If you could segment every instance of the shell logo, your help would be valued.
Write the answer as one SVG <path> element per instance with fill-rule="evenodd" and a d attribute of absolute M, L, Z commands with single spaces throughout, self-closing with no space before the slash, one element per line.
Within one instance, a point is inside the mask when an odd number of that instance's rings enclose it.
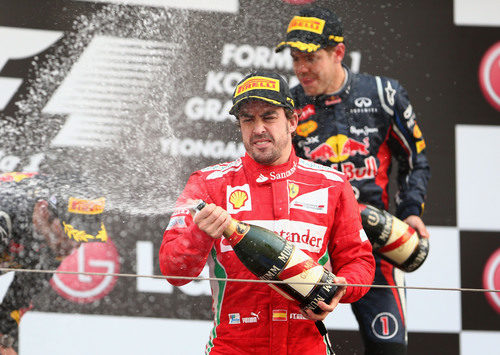
<path fill-rule="evenodd" d="M 241 190 L 236 190 L 231 193 L 229 200 L 232 205 L 234 209 L 238 209 L 242 207 L 248 199 L 248 196 L 246 192 Z"/>

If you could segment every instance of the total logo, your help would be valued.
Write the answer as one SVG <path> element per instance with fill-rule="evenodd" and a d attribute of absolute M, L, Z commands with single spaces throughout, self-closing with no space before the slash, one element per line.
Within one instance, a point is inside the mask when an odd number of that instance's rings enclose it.
<path fill-rule="evenodd" d="M 319 146 L 312 150 L 308 147 L 304 147 L 305 156 L 311 160 L 324 162 L 329 161 L 335 163 L 343 162 L 351 156 L 358 154 L 363 155 L 368 155 L 369 141 L 368 137 L 364 138 L 361 142 L 348 137 L 342 134 L 330 137 L 325 143 L 320 144 Z"/>
<path fill-rule="evenodd" d="M 55 274 L 50 282 L 52 287 L 58 294 L 67 299 L 77 303 L 89 303 L 100 299 L 107 295 L 115 286 L 118 276 L 108 275 L 67 274 L 66 274 Z M 113 274 L 119 273 L 120 267 L 119 255 L 113 242 L 109 238 L 107 243 L 84 243 L 63 261 L 57 271 L 84 272 L 89 272 Z"/>
<path fill-rule="evenodd" d="M 487 289 L 500 289 L 500 247 L 491 255 L 487 261 L 486 265 L 483 272 L 483 287 Z M 500 294 L 497 292 L 486 292 L 485 295 L 489 303 L 496 312 L 500 314 Z"/>
<path fill-rule="evenodd" d="M 486 99 L 496 110 L 500 111 L 500 41 L 489 48 L 482 58 L 479 69 L 479 80 L 481 89 Z"/>

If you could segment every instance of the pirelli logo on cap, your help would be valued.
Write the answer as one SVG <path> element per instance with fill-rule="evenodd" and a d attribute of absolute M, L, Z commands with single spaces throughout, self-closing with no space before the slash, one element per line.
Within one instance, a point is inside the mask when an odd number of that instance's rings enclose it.
<path fill-rule="evenodd" d="M 279 80 L 271 78 L 259 76 L 254 76 L 244 81 L 244 82 L 237 86 L 234 97 L 236 97 L 242 94 L 251 90 L 270 90 L 279 92 L 280 90 Z"/>
<path fill-rule="evenodd" d="M 295 30 L 299 30 L 311 32 L 319 34 L 323 33 L 324 26 L 325 24 L 325 20 L 320 19 L 312 17 L 305 17 L 295 16 L 291 21 L 288 26 L 287 33 Z"/>
<path fill-rule="evenodd" d="M 105 198 L 103 197 L 97 199 L 91 200 L 81 199 L 70 197 L 68 204 L 68 211 L 72 213 L 79 214 L 85 214 L 90 215 L 99 214 L 103 213 L 105 205 Z"/>

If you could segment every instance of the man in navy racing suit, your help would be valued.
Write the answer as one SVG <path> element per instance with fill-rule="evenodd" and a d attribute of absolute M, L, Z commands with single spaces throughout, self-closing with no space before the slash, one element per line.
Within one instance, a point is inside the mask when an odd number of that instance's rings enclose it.
<path fill-rule="evenodd" d="M 389 205 L 388 188 L 392 157 L 398 161 L 398 191 L 396 197 L 396 216 L 408 223 L 423 237 L 430 237 L 420 216 L 423 212 L 427 183 L 431 173 L 425 153 L 425 142 L 415 119 L 415 114 L 404 88 L 394 79 L 364 74 L 353 74 L 342 62 L 345 49 L 341 23 L 335 14 L 324 8 L 310 7 L 302 9 L 299 15 L 294 17 L 289 24 L 286 39 L 277 46 L 277 52 L 290 46 L 294 69 L 300 84 L 291 90 L 300 115 L 294 145 L 299 156 L 338 169 L 348 176 L 358 201 L 387 210 Z M 362 333 L 367 354 L 405 354 L 407 345 L 404 290 L 372 288 L 366 296 L 352 305 Z M 375 255 L 377 265 L 374 284 L 404 286 L 404 277 L 401 271 Z"/>
<path fill-rule="evenodd" d="M 82 242 L 92 241 L 107 242 L 107 236 L 102 220 L 104 207 L 104 197 L 95 198 L 97 192 L 75 180 L 60 176 L 51 176 L 34 173 L 13 172 L 0 174 L 0 267 L 8 269 L 21 269 L 50 270 L 57 269 L 64 258 L 68 255 Z M 0 355 L 15 355 L 17 348 L 18 328 L 23 314 L 32 308 L 32 299 L 47 286 L 52 275 L 21 272 L 16 272 L 12 281 L 0 305 Z M 89 200 L 85 196 L 93 198 Z"/>

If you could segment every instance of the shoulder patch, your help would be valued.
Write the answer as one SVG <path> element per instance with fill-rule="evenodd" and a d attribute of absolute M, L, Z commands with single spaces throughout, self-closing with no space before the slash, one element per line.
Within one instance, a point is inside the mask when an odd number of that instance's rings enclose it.
<path fill-rule="evenodd" d="M 234 172 L 239 170 L 243 167 L 242 162 L 240 158 L 230 163 L 216 165 L 202 170 L 200 171 L 205 172 L 211 172 L 206 178 L 207 180 L 211 180 L 223 177 L 226 174 L 230 172 Z"/>
<path fill-rule="evenodd" d="M 314 172 L 321 174 L 329 180 L 338 181 L 343 181 L 345 176 L 345 174 L 337 170 L 330 167 L 326 166 L 307 160 L 300 158 L 299 161 L 298 168 L 305 171 Z"/>
<path fill-rule="evenodd" d="M 377 91 L 382 108 L 390 115 L 393 116 L 395 111 L 389 106 L 394 106 L 394 96 L 396 92 L 392 87 L 389 80 L 385 79 L 383 81 L 381 77 L 377 76 L 375 78 L 377 87 Z M 386 85 L 384 89 L 384 85 Z"/>

